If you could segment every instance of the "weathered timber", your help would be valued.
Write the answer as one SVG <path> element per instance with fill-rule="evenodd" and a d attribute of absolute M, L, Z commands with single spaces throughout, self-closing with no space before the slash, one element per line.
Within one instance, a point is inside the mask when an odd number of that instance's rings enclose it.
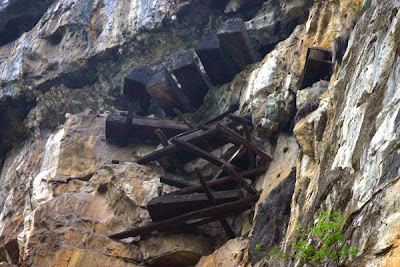
<path fill-rule="evenodd" d="M 175 170 L 177 170 L 182 174 L 187 174 L 187 173 L 183 165 L 175 154 L 171 154 L 167 161 L 169 161 L 169 165 L 174 166 L 175 168 Z M 169 143 L 166 136 L 162 130 L 161 129 L 157 129 L 156 131 L 155 129 L 155 133 L 158 138 L 163 146 L 165 147 L 169 145 Z"/>
<path fill-rule="evenodd" d="M 146 89 L 149 94 L 158 106 L 164 110 L 167 115 L 173 116 L 174 114 L 173 108 L 177 108 L 188 113 L 194 113 L 195 109 L 187 98 L 183 93 L 178 87 L 165 67 L 162 67 L 151 75 L 148 80 Z"/>
<path fill-rule="evenodd" d="M 172 71 L 177 80 L 181 86 L 182 90 L 185 95 L 189 100 L 193 106 L 197 109 L 203 104 L 203 100 L 209 89 L 209 85 L 190 51 L 181 51 L 176 53 L 173 57 L 172 62 Z"/>
<path fill-rule="evenodd" d="M 208 142 L 213 144 L 214 150 L 230 142 L 225 140 L 218 139 L 216 143 L 211 141 L 220 135 L 220 131 L 216 127 L 217 123 L 214 123 L 208 126 L 208 130 L 199 129 L 195 129 L 182 134 L 177 137 L 181 140 L 189 142 L 193 144 L 197 144 L 202 142 L 205 138 Z M 141 164 L 146 164 L 152 161 L 157 160 L 161 158 L 169 155 L 172 153 L 176 153 L 182 150 L 174 144 L 170 144 L 169 146 L 157 150 L 152 152 L 145 156 L 137 160 L 136 163 Z M 224 120 L 223 125 L 230 127 L 235 127 L 239 125 L 239 123 L 228 120 Z M 188 155 L 188 157 L 180 158 L 188 162 L 194 159 Z"/>
<path fill-rule="evenodd" d="M 219 40 L 225 56 L 230 64 L 234 67 L 234 74 L 236 74 L 244 69 L 246 65 L 254 63 L 257 61 L 257 57 L 251 45 L 249 36 L 245 25 L 242 19 L 238 18 L 231 18 L 224 22 L 220 27 L 217 34 Z"/>
<path fill-rule="evenodd" d="M 202 158 L 219 167 L 220 167 L 226 172 L 241 186 L 247 191 L 251 194 L 256 194 L 258 193 L 256 189 L 249 184 L 234 170 L 234 166 L 228 162 L 224 160 L 220 159 L 212 154 L 205 151 L 187 142 L 174 138 L 172 141 L 175 145 L 177 145 L 186 150 Z"/>
<path fill-rule="evenodd" d="M 239 155 L 243 148 L 243 146 L 242 144 L 228 160 L 229 163 L 233 163 L 231 162 Z M 211 180 L 219 179 L 218 178 L 223 173 L 223 169 L 220 169 L 214 176 Z"/>
<path fill-rule="evenodd" d="M 114 143 L 120 144 L 123 142 L 126 135 L 127 134 L 129 140 L 134 141 L 140 141 L 157 142 L 158 138 L 155 132 L 157 129 L 161 129 L 165 134 L 169 138 L 179 134 L 190 129 L 185 125 L 185 124 L 169 120 L 161 120 L 155 119 L 136 116 L 132 117 L 131 127 L 127 130 L 126 124 L 128 120 L 126 116 L 112 114 L 107 117 L 106 123 L 106 137 L 107 141 Z"/>
<path fill-rule="evenodd" d="M 231 120 L 237 121 L 242 123 L 242 125 L 245 137 L 248 142 L 251 142 L 251 135 L 249 125 L 251 122 L 243 118 L 236 116 L 232 115 L 228 115 Z M 252 169 L 256 167 L 256 157 L 253 151 L 249 148 L 247 148 L 248 153 L 249 157 L 250 165 L 250 169 Z"/>
<path fill-rule="evenodd" d="M 211 81 L 214 85 L 218 85 L 226 83 L 232 80 L 234 76 L 234 70 L 230 64 L 228 64 L 221 47 L 220 42 L 216 34 L 209 34 L 202 37 L 197 48 L 196 47 L 196 52 L 202 63 L 207 74 Z"/>
<path fill-rule="evenodd" d="M 109 238 L 113 239 L 118 240 L 130 237 L 135 237 L 140 235 L 144 235 L 152 232 L 170 228 L 180 223 L 183 223 L 192 220 L 209 217 L 218 216 L 224 213 L 226 214 L 234 212 L 240 213 L 245 209 L 250 208 L 252 204 L 258 200 L 259 195 L 251 195 L 240 200 L 207 208 L 200 210 L 195 211 L 182 215 L 165 220 L 145 226 L 130 230 L 110 235 L 109 234 Z"/>
<path fill-rule="evenodd" d="M 333 71 L 332 56 L 332 52 L 326 49 L 315 47 L 309 47 L 307 51 L 306 61 L 303 73 L 302 81 L 300 87 L 302 89 L 312 86 L 316 82 L 321 80 L 325 80 L 329 81 Z"/>
<path fill-rule="evenodd" d="M 205 193 L 208 199 L 213 205 L 217 205 L 217 202 L 214 196 L 208 186 L 203 176 L 198 168 L 195 169 L 196 173 L 199 179 L 200 183 L 203 187 Z M 219 221 L 222 226 L 227 234 L 231 239 L 235 238 L 236 236 L 234 232 L 227 221 L 225 220 L 227 219 L 220 219 Z"/>
<path fill-rule="evenodd" d="M 207 181 L 207 185 L 210 189 L 215 190 L 222 190 L 233 189 L 236 185 L 237 184 L 233 178 L 229 176 L 227 176 L 208 182 Z M 255 177 L 266 172 L 267 168 L 264 166 L 249 170 L 247 170 L 239 173 L 241 176 L 250 179 Z M 200 185 L 190 187 L 186 188 L 169 193 L 168 195 L 178 195 L 196 193 L 203 192 L 203 187 Z"/>
<path fill-rule="evenodd" d="M 148 115 L 151 99 L 150 95 L 146 92 L 146 84 L 148 79 L 154 71 L 152 69 L 146 66 L 140 66 L 142 67 L 137 67 L 131 70 L 125 78 L 124 81 L 124 86 L 123 93 L 129 102 L 133 102 L 138 103 L 138 114 L 143 115 Z"/>
<path fill-rule="evenodd" d="M 196 194 L 180 195 L 163 195 L 155 198 L 148 202 L 147 207 L 153 222 L 155 222 L 168 219 L 169 218 L 192 212 L 192 211 L 206 208 L 211 206 L 214 204 L 209 202 L 207 197 L 205 193 L 194 193 Z M 216 203 L 221 204 L 236 201 L 242 198 L 242 193 L 238 190 L 234 190 L 230 191 L 220 191 L 211 193 L 215 199 Z"/>
<path fill-rule="evenodd" d="M 221 131 L 229 136 L 236 141 L 242 144 L 256 153 L 260 157 L 270 161 L 274 158 L 273 157 L 265 152 L 266 151 L 263 151 L 259 148 L 235 132 L 227 127 L 221 124 L 220 123 L 217 127 L 217 129 L 221 130 Z"/>

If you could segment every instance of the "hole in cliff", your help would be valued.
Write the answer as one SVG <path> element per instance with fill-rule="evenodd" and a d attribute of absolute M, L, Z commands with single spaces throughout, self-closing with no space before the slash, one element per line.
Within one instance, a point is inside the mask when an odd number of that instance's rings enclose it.
<path fill-rule="evenodd" d="M 5 99 L 0 105 L 0 125 L 2 126 L 0 129 L 0 157 L 4 155 L 8 151 L 15 145 L 19 143 L 28 136 L 28 132 L 23 123 L 30 110 L 35 106 L 35 101 L 27 99 L 25 96 L 14 99 L 12 98 Z"/>
<path fill-rule="evenodd" d="M 286 147 L 283 149 L 283 153 L 287 153 L 289 149 L 290 148 Z"/>
<path fill-rule="evenodd" d="M 66 31 L 64 27 L 60 27 L 62 28 L 58 28 L 52 35 L 51 34 L 48 38 L 49 43 L 54 46 L 60 44 L 64 36 Z"/>

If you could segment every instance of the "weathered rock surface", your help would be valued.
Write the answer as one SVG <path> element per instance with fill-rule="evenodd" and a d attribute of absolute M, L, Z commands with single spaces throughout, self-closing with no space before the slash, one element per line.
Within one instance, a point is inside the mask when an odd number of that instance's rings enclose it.
<path fill-rule="evenodd" d="M 236 266 L 246 266 L 248 263 L 247 253 L 247 249 L 249 241 L 243 238 L 237 238 L 228 241 L 225 245 L 210 255 L 202 258 L 200 260 L 195 267 L 212 267 L 227 266 L 231 267 Z"/>
<path fill-rule="evenodd" d="M 378 1 L 366 10 L 356 25 L 350 37 L 349 46 L 344 56 L 342 66 L 335 75 L 337 80 L 329 87 L 330 97 L 325 105 L 303 119 L 295 129 L 303 154 L 299 159 L 296 190 L 292 205 L 291 223 L 288 240 L 295 228 L 296 221 L 312 222 L 322 209 L 338 210 L 349 215 L 346 238 L 351 241 L 351 247 L 357 247 L 361 250 L 353 259 L 351 265 L 358 266 L 393 266 L 398 265 L 397 249 L 399 228 L 395 218 L 399 217 L 399 211 L 396 207 L 398 196 L 398 164 L 393 161 L 398 154 L 399 129 L 398 122 L 400 82 L 399 78 L 400 68 L 399 40 L 400 26 L 400 4 L 396 1 Z M 322 108 L 325 110 L 327 122 L 324 131 L 316 130 Z"/>
<path fill-rule="evenodd" d="M 0 154 L 9 151 L 4 159 L 0 156 L 0 241 L 0 265 L 85 266 L 189 265 L 206 266 L 246 266 L 251 261 L 271 265 L 255 249 L 255 244 L 263 244 L 265 250 L 283 240 L 281 247 L 289 254 L 297 221 L 310 227 L 322 210 L 337 210 L 348 215 L 345 237 L 352 247 L 358 247 L 361 251 L 348 263 L 352 266 L 399 266 L 399 179 L 400 43 L 400 2 L 391 0 L 370 1 L 371 7 L 362 11 L 363 0 L 325 1 L 266 1 L 261 9 L 262 1 L 105 1 L 59 0 L 54 3 L 34 28 L 10 44 L 0 47 L 0 111 L 15 106 L 18 111 L 0 114 Z M 176 50 L 193 48 L 204 33 L 213 32 L 224 18 L 237 16 L 245 19 L 253 39 L 264 52 L 284 38 L 308 14 L 307 23 L 296 27 L 290 37 L 279 43 L 261 62 L 248 66 L 229 83 L 217 88 L 211 88 L 194 119 L 201 122 L 226 108 L 229 104 L 240 101 L 240 113 L 251 112 L 258 136 L 275 145 L 274 158 L 267 173 L 259 177 L 254 186 L 262 192 L 258 208 L 228 222 L 243 236 L 221 244 L 221 227 L 213 225 L 192 233 L 175 235 L 163 234 L 139 241 L 131 238 L 119 243 L 108 239 L 107 234 L 146 224 L 150 219 L 145 206 L 150 199 L 173 188 L 160 184 L 159 177 L 164 173 L 163 169 L 129 163 L 155 147 L 132 145 L 122 148 L 106 144 L 104 136 L 105 111 L 123 107 L 119 103 L 123 77 L 133 66 L 165 63 Z M 342 34 L 359 15 L 359 20 L 350 32 L 349 44 L 341 65 L 337 66 L 329 84 L 315 84 L 309 89 L 297 91 L 308 46 L 331 48 L 334 38 Z M 33 109 L 21 111 L 16 103 L 24 97 L 38 104 Z M 318 104 L 302 114 L 294 126 L 295 111 L 307 106 L 314 99 Z M 20 142 L 27 134 L 24 123 L 33 134 L 29 141 Z M 64 117 L 67 112 L 76 113 L 91 107 L 93 111 Z M 292 266 L 297 264 L 293 258 L 282 266 Z M 114 159 L 121 160 L 122 164 L 109 164 Z"/>

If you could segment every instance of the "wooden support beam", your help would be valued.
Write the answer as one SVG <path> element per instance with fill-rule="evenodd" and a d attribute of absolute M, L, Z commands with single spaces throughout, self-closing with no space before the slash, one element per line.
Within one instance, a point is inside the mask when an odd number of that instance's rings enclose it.
<path fill-rule="evenodd" d="M 156 103 L 161 108 L 165 111 L 167 115 L 174 116 L 174 112 L 173 109 L 176 108 L 188 113 L 194 113 L 195 109 L 187 98 L 183 93 L 178 87 L 165 67 L 162 67 L 151 75 L 148 80 L 146 89 L 149 94 Z"/>
<path fill-rule="evenodd" d="M 187 174 L 187 173 L 183 165 L 180 161 L 178 157 L 173 152 L 167 160 L 181 173 L 183 174 Z M 157 129 L 155 132 L 161 143 L 164 147 L 166 147 L 170 144 L 169 143 L 166 136 L 162 130 L 161 129 Z"/>
<path fill-rule="evenodd" d="M 258 200 L 259 195 L 251 195 L 240 200 L 207 208 L 201 210 L 195 211 L 179 216 L 138 228 L 110 235 L 109 234 L 109 238 L 117 240 L 146 234 L 168 228 L 180 223 L 183 223 L 188 221 L 202 218 L 209 217 L 217 216 L 222 213 L 228 213 L 236 211 L 241 212 L 243 209 L 251 207 L 252 204 Z"/>
<path fill-rule="evenodd" d="M 195 170 L 198 177 L 206 195 L 208 199 L 213 205 L 217 205 L 217 203 L 206 182 L 199 169 L 197 167 Z M 219 221 L 222 226 L 227 234 L 231 239 L 236 238 L 236 236 L 234 232 L 227 221 L 225 220 L 227 219 L 220 219 Z"/>
<path fill-rule="evenodd" d="M 207 197 L 205 193 L 195 193 L 197 194 L 177 195 L 162 195 L 152 199 L 152 200 L 147 203 L 147 208 L 149 212 L 153 222 L 169 219 L 169 218 L 205 208 L 212 206 L 213 204 L 209 202 Z M 228 191 L 220 191 L 212 193 L 214 197 L 217 204 L 221 204 L 239 200 L 242 198 L 242 194 L 240 190 L 232 190 Z"/>
<path fill-rule="evenodd" d="M 246 65 L 254 63 L 257 61 L 257 57 L 250 43 L 250 39 L 245 25 L 243 20 L 239 18 L 231 18 L 224 22 L 220 27 L 217 34 L 219 40 L 226 59 L 234 68 L 234 74 L 238 73 L 244 69 Z"/>
<path fill-rule="evenodd" d="M 230 176 L 226 176 L 213 181 L 207 182 L 207 186 L 211 189 L 216 190 L 220 190 L 223 188 L 230 188 L 230 184 L 236 185 L 236 184 L 235 180 L 231 177 Z M 184 189 L 178 190 L 168 194 L 169 195 L 176 195 L 187 194 L 203 192 L 203 188 L 200 184 L 195 186 L 189 187 Z M 261 174 L 265 173 L 267 169 L 265 166 L 251 170 L 247 170 L 240 173 L 241 176 L 250 179 Z"/>
<path fill-rule="evenodd" d="M 171 178 L 163 177 L 164 176 L 160 177 L 160 182 L 164 184 L 165 184 L 179 188 L 187 188 L 193 186 L 192 184 L 182 181 L 176 180 Z"/>
<path fill-rule="evenodd" d="M 234 170 L 234 166 L 228 162 L 217 157 L 187 142 L 175 138 L 172 139 L 172 143 L 200 157 L 221 168 L 226 172 L 241 186 L 251 194 L 258 194 L 257 190 L 249 184 Z"/>
<path fill-rule="evenodd" d="M 231 137 L 234 140 L 242 144 L 253 151 L 259 156 L 267 160 L 271 161 L 273 158 L 272 156 L 263 151 L 253 144 L 232 130 L 225 126 L 221 124 L 219 124 L 218 126 L 217 124 L 217 129 Z"/>
<path fill-rule="evenodd" d="M 246 140 L 251 143 L 251 135 L 249 126 L 249 122 L 251 125 L 251 121 L 248 121 L 248 120 L 241 117 L 236 116 L 232 115 L 229 115 L 229 118 L 232 120 L 239 122 L 241 122 Z M 256 167 L 256 157 L 253 151 L 249 148 L 247 148 L 248 153 L 250 162 L 250 169 L 252 169 Z"/>
<path fill-rule="evenodd" d="M 197 109 L 203 104 L 203 100 L 207 93 L 209 89 L 209 85 L 190 51 L 180 51 L 173 55 L 171 66 L 174 75 L 181 86 L 183 92 L 189 100 L 193 106 Z"/>
<path fill-rule="evenodd" d="M 217 123 L 212 123 L 214 124 L 209 125 L 207 130 L 198 129 L 179 135 L 179 139 L 192 143 L 199 143 L 205 139 L 211 143 L 210 139 L 217 137 L 221 133 L 216 127 Z M 157 160 L 163 157 L 168 156 L 172 153 L 178 153 L 181 149 L 174 144 L 172 144 L 164 148 L 156 150 L 141 158 L 136 161 L 136 163 L 141 164 L 146 164 L 152 161 Z M 239 125 L 239 123 L 230 121 L 231 120 L 226 120 L 222 123 L 229 127 L 235 127 Z M 221 146 L 227 143 L 226 141 L 218 146 L 214 146 L 214 150 Z"/>
<path fill-rule="evenodd" d="M 233 163 L 231 162 L 239 155 L 243 148 L 243 146 L 242 144 L 228 160 L 229 163 Z M 218 179 L 223 172 L 223 169 L 222 169 L 218 171 L 217 172 L 211 180 L 214 180 Z"/>
<path fill-rule="evenodd" d="M 230 65 L 224 55 L 220 42 L 216 34 L 209 34 L 202 37 L 197 48 L 196 47 L 196 52 L 201 61 L 208 76 L 213 84 L 216 85 L 224 84 L 231 81 L 234 77 L 234 70 L 231 64 Z"/>

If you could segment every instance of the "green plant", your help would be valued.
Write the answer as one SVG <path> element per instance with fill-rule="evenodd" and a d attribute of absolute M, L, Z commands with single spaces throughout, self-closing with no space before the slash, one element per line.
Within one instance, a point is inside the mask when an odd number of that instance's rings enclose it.
<path fill-rule="evenodd" d="M 259 243 L 255 245 L 255 251 L 257 251 L 261 250 L 262 244 Z"/>
<path fill-rule="evenodd" d="M 345 261 L 346 262 L 349 256 L 353 256 L 358 252 L 357 248 L 350 250 L 349 245 L 344 241 L 343 228 L 345 225 L 346 216 L 336 211 L 330 212 L 324 212 L 319 217 L 317 224 L 313 227 L 305 229 L 299 223 L 297 227 L 297 231 L 295 235 L 298 239 L 298 241 L 292 243 L 292 246 L 295 250 L 295 257 L 299 259 L 304 264 L 308 264 L 314 266 L 319 266 L 325 263 L 331 262 L 341 267 Z"/>
<path fill-rule="evenodd" d="M 267 258 L 269 263 L 276 263 L 288 260 L 289 259 L 289 255 L 285 253 L 281 250 L 279 246 L 275 246 L 270 249 L 270 250 L 267 254 Z"/>

